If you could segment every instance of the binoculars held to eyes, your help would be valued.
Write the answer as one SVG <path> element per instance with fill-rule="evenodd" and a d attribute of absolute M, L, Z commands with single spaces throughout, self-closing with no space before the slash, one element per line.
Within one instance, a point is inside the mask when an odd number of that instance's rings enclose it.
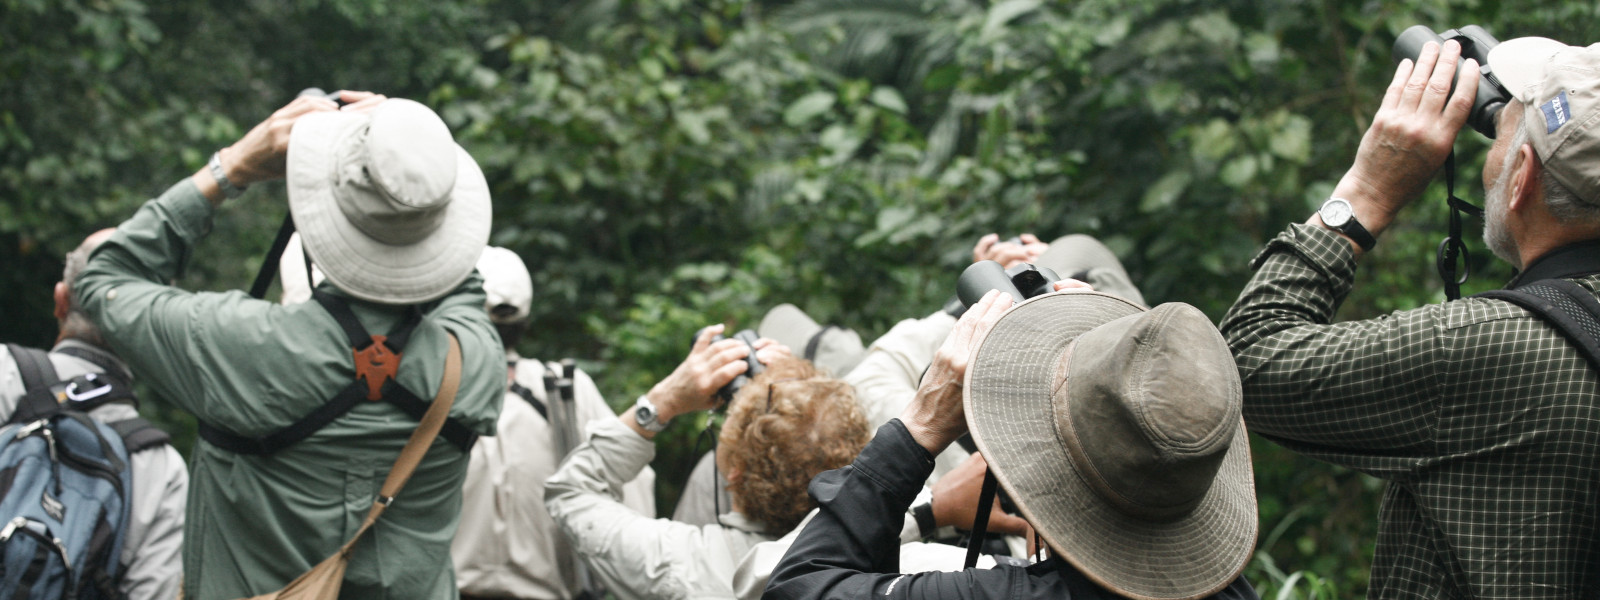
<path fill-rule="evenodd" d="M 726 406 L 744 385 L 748 384 L 752 378 L 763 371 L 764 367 L 757 358 L 754 344 L 759 340 L 759 336 L 754 330 L 744 329 L 735 333 L 731 338 L 745 343 L 749 349 L 749 353 L 745 359 L 748 369 L 718 390 L 715 395 L 718 400 L 718 407 L 722 408 Z M 696 332 L 691 340 L 691 347 L 706 329 L 702 328 Z M 713 337 L 710 342 L 714 343 L 728 338 L 720 334 Z"/>
<path fill-rule="evenodd" d="M 1488 64 L 1488 55 L 1491 49 L 1499 44 L 1498 40 L 1478 25 L 1469 25 L 1437 34 L 1425 25 L 1415 25 L 1405 30 L 1397 37 L 1392 50 L 1393 60 L 1397 63 L 1408 58 L 1414 61 L 1419 57 L 1425 43 L 1431 41 L 1441 45 L 1447 40 L 1456 40 L 1461 46 L 1461 62 L 1457 66 L 1457 73 L 1452 82 L 1452 89 L 1459 78 L 1465 59 L 1472 58 L 1479 64 L 1480 76 L 1478 87 L 1468 122 L 1478 132 L 1491 139 L 1495 137 L 1497 116 L 1510 99 L 1510 94 L 1500 83 Z"/>
<path fill-rule="evenodd" d="M 974 263 L 966 268 L 957 280 L 957 295 L 964 306 L 969 307 L 990 291 L 997 289 L 1009 294 L 1018 302 L 1054 291 L 1053 283 L 1061 278 L 1048 268 L 1025 263 L 1006 269 L 995 261 L 985 260 Z"/>

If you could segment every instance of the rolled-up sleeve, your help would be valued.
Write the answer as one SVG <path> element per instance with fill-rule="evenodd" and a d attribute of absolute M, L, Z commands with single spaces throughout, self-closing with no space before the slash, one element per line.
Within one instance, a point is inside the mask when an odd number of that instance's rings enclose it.
<path fill-rule="evenodd" d="M 1234 353 L 1244 386 L 1244 417 L 1252 432 L 1263 434 L 1298 451 L 1384 476 L 1397 474 L 1430 447 L 1437 418 L 1436 406 L 1440 380 L 1453 363 L 1448 350 L 1454 343 L 1444 305 L 1431 305 L 1367 320 L 1331 323 L 1333 316 L 1351 288 L 1357 263 L 1346 239 L 1322 227 L 1296 224 L 1271 241 L 1251 265 L 1257 271 L 1219 327 Z"/>

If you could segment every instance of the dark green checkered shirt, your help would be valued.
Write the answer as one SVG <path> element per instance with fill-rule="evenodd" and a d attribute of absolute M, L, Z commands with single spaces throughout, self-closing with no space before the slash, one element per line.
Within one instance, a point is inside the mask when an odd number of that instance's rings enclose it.
<path fill-rule="evenodd" d="M 1539 317 L 1505 301 L 1469 298 L 1359 321 L 1328 324 L 1351 287 L 1356 264 L 1346 239 L 1321 227 L 1293 224 L 1253 261 L 1256 274 L 1222 323 L 1244 382 L 1247 427 L 1295 451 L 1386 479 L 1370 589 L 1373 598 L 1600 598 L 1600 401 L 1600 381 L 1577 349 Z M 1600 283 L 1599 275 L 1574 280 L 1593 292 Z"/>

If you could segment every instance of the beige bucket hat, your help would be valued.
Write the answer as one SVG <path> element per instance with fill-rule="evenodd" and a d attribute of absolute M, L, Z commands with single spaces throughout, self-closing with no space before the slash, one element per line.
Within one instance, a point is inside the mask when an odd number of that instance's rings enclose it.
<path fill-rule="evenodd" d="M 1035 260 L 1034 264 L 1049 268 L 1059 276 L 1065 278 L 1077 277 L 1092 285 L 1094 290 L 1122 297 L 1142 305 L 1145 301 L 1139 289 L 1132 282 L 1123 265 L 1113 252 L 1097 239 L 1086 234 L 1070 234 L 1051 241 L 1048 249 Z"/>
<path fill-rule="evenodd" d="M 810 360 L 818 366 L 825 368 L 833 377 L 842 377 L 855 367 L 864 358 L 865 348 L 858 334 L 853 330 L 832 326 L 822 326 L 795 305 L 785 303 L 772 308 L 764 317 L 757 329 L 760 336 L 772 339 L 787 346 L 797 356 Z"/>
<path fill-rule="evenodd" d="M 1237 579 L 1253 552 L 1258 523 L 1247 435 L 1241 419 L 1242 389 L 1234 360 L 1219 332 L 1197 308 L 1175 302 L 1148 309 L 1122 298 L 1097 292 L 1040 295 L 1007 312 L 981 342 L 966 373 L 964 403 L 971 434 L 998 479 L 1023 514 L 1053 550 L 1096 583 L 1126 597 L 1146 599 L 1191 599 L 1213 594 Z"/>
<path fill-rule="evenodd" d="M 345 112 L 312 113 L 299 119 L 291 134 L 287 163 L 287 179 L 290 210 L 303 245 L 327 279 L 354 298 L 389 304 L 416 304 L 436 299 L 450 292 L 469 276 L 488 239 L 492 212 L 487 184 L 475 161 L 455 143 L 446 125 L 429 107 L 406 99 L 389 99 L 367 114 Z"/>
<path fill-rule="evenodd" d="M 1491 49 L 1487 58 L 1491 70 L 1510 94 L 1522 104 L 1529 142 L 1552 175 L 1585 202 L 1600 205 L 1600 44 L 1583 47 L 1570 46 L 1548 38 L 1526 37 L 1506 41 Z"/>

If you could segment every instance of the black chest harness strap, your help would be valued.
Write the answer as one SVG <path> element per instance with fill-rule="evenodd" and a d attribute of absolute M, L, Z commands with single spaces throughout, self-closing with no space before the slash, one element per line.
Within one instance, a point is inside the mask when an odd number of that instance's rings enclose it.
<path fill-rule="evenodd" d="M 1549 252 L 1512 280 L 1507 289 L 1484 292 L 1475 296 L 1508 301 L 1530 311 L 1552 325 L 1580 351 L 1596 371 L 1600 373 L 1600 303 L 1590 291 L 1569 279 L 1600 273 L 1600 242 L 1590 241 L 1565 246 Z"/>
<path fill-rule="evenodd" d="M 420 309 L 412 306 L 406 319 L 386 335 L 369 335 L 344 300 L 315 290 L 312 297 L 329 312 L 345 332 L 351 344 L 355 376 L 353 381 L 329 400 L 292 424 L 258 438 L 245 437 L 202 422 L 198 425 L 200 437 L 215 446 L 237 454 L 262 455 L 275 453 L 303 440 L 347 413 L 364 401 L 387 401 L 414 419 L 421 420 L 431 405 L 400 385 L 395 378 L 406 343 L 423 316 Z M 454 418 L 447 418 L 439 435 L 467 453 L 477 440 L 477 434 Z"/>

